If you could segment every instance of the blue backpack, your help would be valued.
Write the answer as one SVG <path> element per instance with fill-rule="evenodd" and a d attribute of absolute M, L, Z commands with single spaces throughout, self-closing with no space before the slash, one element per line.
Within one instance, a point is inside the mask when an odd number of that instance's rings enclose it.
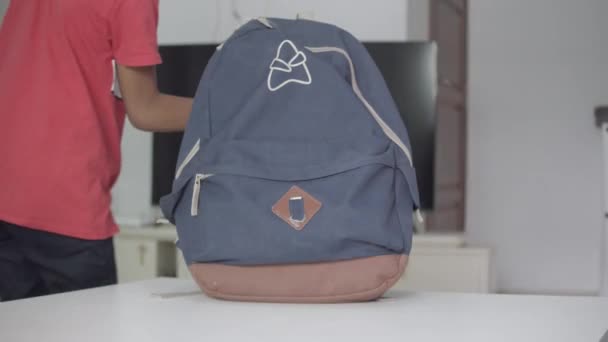
<path fill-rule="evenodd" d="M 240 27 L 215 53 L 202 76 L 182 143 L 172 192 L 160 201 L 165 218 L 177 225 L 180 248 L 194 278 L 203 291 L 213 297 L 231 300 L 285 302 L 340 302 L 372 300 L 378 298 L 400 278 L 406 266 L 413 233 L 413 212 L 420 204 L 407 131 L 380 72 L 362 44 L 350 34 L 332 25 L 312 21 L 259 18 Z"/>

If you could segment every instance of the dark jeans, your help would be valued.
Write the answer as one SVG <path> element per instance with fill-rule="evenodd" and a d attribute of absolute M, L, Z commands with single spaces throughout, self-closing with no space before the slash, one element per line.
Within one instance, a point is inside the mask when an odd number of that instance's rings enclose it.
<path fill-rule="evenodd" d="M 5 301 L 108 285 L 116 283 L 116 271 L 112 239 L 98 240 L 84 240 L 27 228 L 0 221 L 0 301 Z"/>

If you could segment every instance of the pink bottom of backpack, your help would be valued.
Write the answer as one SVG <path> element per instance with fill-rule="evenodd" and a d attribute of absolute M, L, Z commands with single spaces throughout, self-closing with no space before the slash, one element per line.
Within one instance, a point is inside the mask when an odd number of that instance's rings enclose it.
<path fill-rule="evenodd" d="M 199 286 L 208 296 L 220 299 L 242 301 L 304 303 L 330 303 L 371 301 L 379 298 L 398 281 L 405 269 L 408 259 L 407 255 L 393 254 L 342 261 L 321 263 L 259 266 L 238 266 L 204 263 L 191 264 L 189 270 Z"/>

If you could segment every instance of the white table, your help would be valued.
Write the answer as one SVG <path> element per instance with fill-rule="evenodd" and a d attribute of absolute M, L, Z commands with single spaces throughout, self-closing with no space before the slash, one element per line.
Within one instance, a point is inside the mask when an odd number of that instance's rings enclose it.
<path fill-rule="evenodd" d="M 425 293 L 392 292 L 384 299 L 373 303 L 326 305 L 263 304 L 226 302 L 209 299 L 199 293 L 192 281 L 175 279 L 158 279 L 147 281 L 5 303 L 0 303 L 0 342 L 104 341 L 152 342 L 241 341 L 285 342 L 290 341 L 321 342 L 326 341 L 373 342 L 381 338 L 385 341 L 484 341 L 552 341 L 598 341 L 608 328 L 608 298 Z"/>

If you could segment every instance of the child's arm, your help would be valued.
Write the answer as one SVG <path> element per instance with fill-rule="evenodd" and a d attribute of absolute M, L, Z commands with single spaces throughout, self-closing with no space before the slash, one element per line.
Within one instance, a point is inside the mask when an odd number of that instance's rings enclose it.
<path fill-rule="evenodd" d="M 156 74 L 156 70 L 154 66 L 139 67 L 132 67 L 117 65 L 117 71 L 121 94 L 126 106 L 128 117 L 133 126 L 139 129 L 147 131 L 179 131 L 184 130 L 192 107 L 192 99 L 188 98 L 169 95 L 160 93 L 157 86 Z"/>

